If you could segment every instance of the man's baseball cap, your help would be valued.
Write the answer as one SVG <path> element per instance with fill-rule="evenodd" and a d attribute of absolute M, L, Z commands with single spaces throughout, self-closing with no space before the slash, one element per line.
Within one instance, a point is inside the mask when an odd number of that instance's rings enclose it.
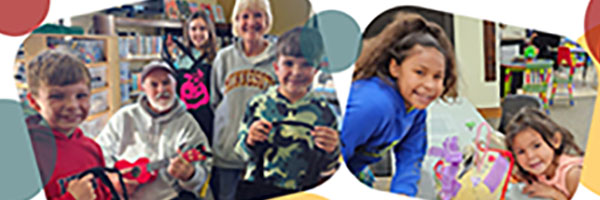
<path fill-rule="evenodd" d="M 156 61 L 152 61 L 152 62 L 144 66 L 142 71 L 141 74 L 141 81 L 143 82 L 144 80 L 147 76 L 149 74 L 153 71 L 156 70 L 162 70 L 166 71 L 171 75 L 174 77 L 175 77 L 175 72 L 169 65 L 164 62 Z"/>

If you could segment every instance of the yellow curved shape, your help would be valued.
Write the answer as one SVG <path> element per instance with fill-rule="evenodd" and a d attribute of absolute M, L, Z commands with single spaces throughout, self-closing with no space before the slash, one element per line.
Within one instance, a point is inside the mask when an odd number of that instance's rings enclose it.
<path fill-rule="evenodd" d="M 298 192 L 292 194 L 274 198 L 271 199 L 276 200 L 328 200 L 328 199 L 319 195 L 314 194 L 305 192 Z"/>
<path fill-rule="evenodd" d="M 600 173 L 596 170 L 600 168 L 600 145 L 593 145 L 600 143 L 600 98 L 596 98 L 590 131 L 588 134 L 588 143 L 586 147 L 584 161 L 580 183 L 585 186 L 591 191 L 600 196 Z M 591 52 L 588 47 L 586 42 L 585 35 L 577 40 L 581 47 L 585 49 L 587 52 Z M 596 68 L 596 71 L 600 71 L 600 64 L 596 58 L 590 53 L 588 53 L 592 59 L 593 63 Z M 598 87 L 598 94 L 600 94 L 600 87 Z"/>

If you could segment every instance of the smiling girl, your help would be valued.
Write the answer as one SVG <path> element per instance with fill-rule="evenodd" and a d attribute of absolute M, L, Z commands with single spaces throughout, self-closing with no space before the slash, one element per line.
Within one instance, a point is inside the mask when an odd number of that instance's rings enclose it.
<path fill-rule="evenodd" d="M 560 126 L 553 121 L 542 111 L 530 107 L 526 107 L 516 114 L 507 126 L 506 141 L 508 149 L 512 151 L 518 166 L 520 174 L 529 182 L 522 192 L 532 197 L 540 197 L 560 200 L 565 199 L 570 199 L 574 193 L 578 185 L 583 163 L 583 151 L 575 144 L 573 135 L 566 129 Z M 574 153 L 570 152 L 574 149 Z"/>
<path fill-rule="evenodd" d="M 433 101 L 438 98 L 456 97 L 456 86 L 455 57 L 452 46 L 446 35 L 438 25 L 428 21 L 416 14 L 399 12 L 396 16 L 395 20 L 385 27 L 381 33 L 373 38 L 365 41 L 362 53 L 356 63 L 354 74 L 341 134 L 343 156 L 351 172 L 368 184 L 371 184 L 363 178 L 365 174 L 369 174 L 368 165 L 379 161 L 388 150 L 393 150 L 396 158 L 396 170 L 391 183 L 391 192 L 414 196 L 417 192 L 417 183 L 420 178 L 421 163 L 425 154 L 427 144 L 425 125 L 426 113 L 425 108 Z"/>
<path fill-rule="evenodd" d="M 215 26 L 208 15 L 203 10 L 192 14 L 187 20 L 184 29 L 185 36 L 184 45 L 182 49 L 185 53 L 178 58 L 174 65 L 176 73 L 177 84 L 176 93 L 185 105 L 187 110 L 196 120 L 209 140 L 210 142 L 212 138 L 213 122 L 214 115 L 209 106 L 210 94 L 210 76 L 212 69 L 212 62 L 216 55 L 217 46 Z"/>

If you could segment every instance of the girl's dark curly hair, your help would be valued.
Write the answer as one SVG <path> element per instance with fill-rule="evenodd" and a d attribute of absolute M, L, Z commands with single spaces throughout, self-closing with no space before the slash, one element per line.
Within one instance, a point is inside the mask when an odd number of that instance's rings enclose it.
<path fill-rule="evenodd" d="M 441 27 L 435 23 L 427 20 L 415 13 L 398 12 L 395 17 L 394 21 L 388 24 L 378 35 L 363 41 L 363 46 L 361 54 L 355 64 L 355 68 L 353 76 L 353 81 L 370 78 L 376 76 L 390 84 L 387 80 L 392 77 L 389 71 L 389 66 L 391 58 L 395 59 L 400 64 L 409 56 L 412 48 L 416 45 L 420 45 L 424 47 L 434 47 L 444 55 L 445 61 L 444 88 L 441 97 L 445 101 L 447 96 L 453 98 L 457 96 L 457 78 L 455 56 L 452 44 Z"/>

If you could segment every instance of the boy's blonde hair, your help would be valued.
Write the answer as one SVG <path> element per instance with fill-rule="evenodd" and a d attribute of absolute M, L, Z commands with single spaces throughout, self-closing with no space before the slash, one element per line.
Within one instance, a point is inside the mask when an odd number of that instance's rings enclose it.
<path fill-rule="evenodd" d="M 323 59 L 324 53 L 324 47 L 322 37 L 320 33 L 317 29 L 306 27 L 297 27 L 283 34 L 278 40 L 276 44 L 276 56 L 278 57 L 282 55 L 287 56 L 299 57 L 303 58 L 314 67 L 318 68 L 320 63 Z"/>
<path fill-rule="evenodd" d="M 434 47 L 444 55 L 445 65 L 445 71 L 443 83 L 444 89 L 441 95 L 441 99 L 446 101 L 447 97 L 455 98 L 457 95 L 457 78 L 455 56 L 452 44 L 441 27 L 435 23 L 427 20 L 418 14 L 399 11 L 395 16 L 394 20 L 390 23 L 377 35 L 364 41 L 361 54 L 355 64 L 355 69 L 353 75 L 353 81 L 370 78 L 376 76 L 390 84 L 387 80 L 392 77 L 389 71 L 389 66 L 391 59 L 395 59 L 399 65 L 411 54 L 411 50 L 414 46 L 419 45 L 426 47 Z"/>
<path fill-rule="evenodd" d="M 48 50 L 41 53 L 28 63 L 26 71 L 26 77 L 29 91 L 33 96 L 37 96 L 38 94 L 39 87 L 43 85 L 52 86 L 64 86 L 77 83 L 83 80 L 88 87 L 91 88 L 91 76 L 85 64 L 79 59 L 67 53 L 61 52 L 54 50 Z"/>
<path fill-rule="evenodd" d="M 270 5 L 269 0 L 236 0 L 231 17 L 232 27 L 232 32 L 234 36 L 238 36 L 239 34 L 237 31 L 236 27 L 238 22 L 238 17 L 239 13 L 246 9 L 250 8 L 254 9 L 259 10 L 265 13 L 266 17 L 267 28 L 266 26 L 265 29 L 265 33 L 267 33 L 271 30 L 273 22 L 273 16 L 272 14 Z"/>

